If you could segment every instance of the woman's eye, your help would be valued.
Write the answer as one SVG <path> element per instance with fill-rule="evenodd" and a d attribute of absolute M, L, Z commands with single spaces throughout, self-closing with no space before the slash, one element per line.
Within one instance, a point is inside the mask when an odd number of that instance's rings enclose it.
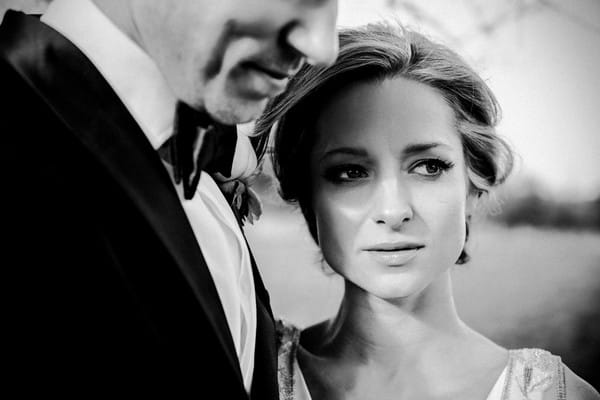
<path fill-rule="evenodd" d="M 366 178 L 368 175 L 367 171 L 363 168 L 358 166 L 339 166 L 331 168 L 326 171 L 325 176 L 328 180 L 335 182 L 348 182 Z"/>
<path fill-rule="evenodd" d="M 340 172 L 340 178 L 345 179 L 358 179 L 364 177 L 366 174 L 361 169 L 355 168 L 349 168 Z"/>
<path fill-rule="evenodd" d="M 436 177 L 440 175 L 444 172 L 451 168 L 454 165 L 438 159 L 428 159 L 420 162 L 414 167 L 412 171 L 420 175 L 431 177 Z"/>

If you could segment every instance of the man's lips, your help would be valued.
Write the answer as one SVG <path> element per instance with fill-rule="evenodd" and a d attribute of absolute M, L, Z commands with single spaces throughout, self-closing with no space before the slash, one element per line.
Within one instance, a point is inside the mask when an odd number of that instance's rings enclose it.
<path fill-rule="evenodd" d="M 293 71 L 291 69 L 279 68 L 274 66 L 270 66 L 253 62 L 247 62 L 245 66 L 263 73 L 264 74 L 275 80 L 282 80 L 290 78 L 293 74 Z"/>

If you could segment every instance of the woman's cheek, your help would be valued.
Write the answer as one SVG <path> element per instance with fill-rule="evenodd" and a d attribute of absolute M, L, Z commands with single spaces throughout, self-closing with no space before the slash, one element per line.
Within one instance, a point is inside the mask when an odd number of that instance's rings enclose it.
<path fill-rule="evenodd" d="M 419 214 L 424 221 L 431 236 L 430 240 L 434 242 L 435 248 L 439 249 L 438 255 L 452 263 L 457 259 L 465 243 L 466 207 L 466 200 L 461 191 L 456 191 L 431 194 L 418 200 L 422 211 Z"/>
<path fill-rule="evenodd" d="M 357 239 L 365 214 L 365 208 L 368 203 L 360 200 L 360 196 L 356 196 L 357 193 L 349 193 L 349 191 L 329 190 L 316 193 L 313 203 L 314 207 L 319 244 L 326 260 L 331 267 L 337 270 L 340 266 L 345 264 L 348 258 L 354 256 L 353 246 Z"/>

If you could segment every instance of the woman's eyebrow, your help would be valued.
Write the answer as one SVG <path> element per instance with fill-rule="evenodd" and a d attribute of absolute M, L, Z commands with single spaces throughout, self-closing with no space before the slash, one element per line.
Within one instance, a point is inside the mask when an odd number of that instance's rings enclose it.
<path fill-rule="evenodd" d="M 403 157 L 407 157 L 413 155 L 425 152 L 433 148 L 443 147 L 444 148 L 450 148 L 450 146 L 445 143 L 439 142 L 429 142 L 425 143 L 421 143 L 411 144 L 405 147 L 402 152 Z"/>
<path fill-rule="evenodd" d="M 443 148 L 450 149 L 451 146 L 442 142 L 425 142 L 423 143 L 416 143 L 408 145 L 402 150 L 402 157 L 408 157 L 413 155 L 422 153 L 434 148 Z M 331 149 L 325 152 L 319 159 L 320 162 L 332 156 L 339 155 L 347 155 L 359 157 L 367 157 L 369 153 L 365 149 L 357 147 L 348 147 L 344 146 Z"/>
<path fill-rule="evenodd" d="M 326 151 L 320 158 L 320 162 L 327 158 L 336 155 L 349 155 L 361 157 L 365 157 L 368 155 L 367 151 L 361 148 L 349 147 L 339 147 Z"/>

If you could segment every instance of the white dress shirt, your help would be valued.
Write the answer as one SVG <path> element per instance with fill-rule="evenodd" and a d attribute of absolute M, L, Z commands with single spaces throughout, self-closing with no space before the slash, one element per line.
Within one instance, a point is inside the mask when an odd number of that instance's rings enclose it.
<path fill-rule="evenodd" d="M 158 149 L 172 134 L 175 110 L 177 100 L 154 62 L 140 47 L 119 29 L 89 0 L 54 0 L 49 6 L 41 20 L 67 38 L 87 56 L 111 86 L 139 125 L 154 148 Z M 239 226 L 233 213 L 212 177 L 203 172 L 195 196 L 190 200 L 184 200 L 181 185 L 175 186 L 182 205 L 208 266 L 223 306 L 240 364 L 246 390 L 250 392 L 253 373 L 256 332 L 256 313 L 255 292 L 249 252 Z"/>

